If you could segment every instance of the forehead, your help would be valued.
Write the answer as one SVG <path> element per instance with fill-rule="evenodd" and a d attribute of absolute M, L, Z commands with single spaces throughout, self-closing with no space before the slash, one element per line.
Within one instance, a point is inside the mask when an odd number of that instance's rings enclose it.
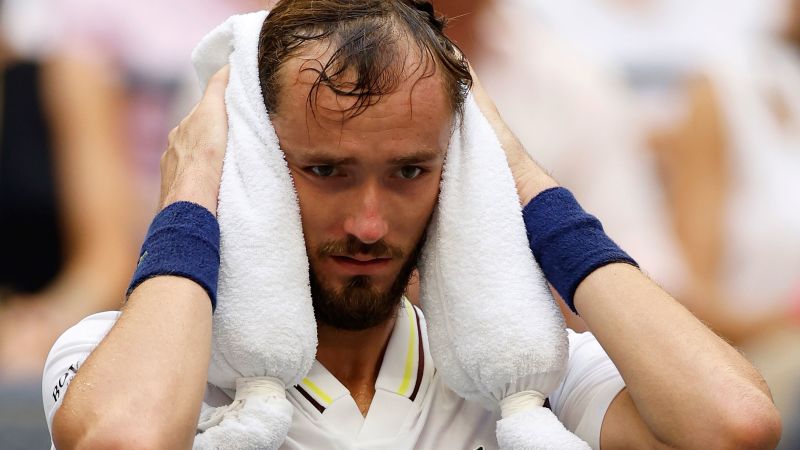
<path fill-rule="evenodd" d="M 352 109 L 357 101 L 356 97 L 338 95 L 324 84 L 313 90 L 319 75 L 319 70 L 329 58 L 330 49 L 317 46 L 309 49 L 302 55 L 290 59 L 283 66 L 279 74 L 281 89 L 276 110 L 271 116 L 286 154 L 303 145 L 328 146 L 333 142 L 338 144 L 355 143 L 361 140 L 382 139 L 411 146 L 436 147 L 429 149 L 445 151 L 453 123 L 453 112 L 440 74 L 433 63 L 426 66 L 419 56 L 410 52 L 403 60 L 404 66 L 395 72 L 400 78 L 396 89 L 354 116 Z M 345 77 L 340 82 L 349 80 Z"/>

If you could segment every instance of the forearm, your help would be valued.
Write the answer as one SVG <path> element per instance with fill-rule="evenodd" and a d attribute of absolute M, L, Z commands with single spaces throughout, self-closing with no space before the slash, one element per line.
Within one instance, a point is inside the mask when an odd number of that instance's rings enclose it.
<path fill-rule="evenodd" d="M 193 442 L 206 383 L 211 351 L 212 301 L 216 300 L 217 271 L 219 264 L 219 231 L 215 216 L 227 134 L 226 111 L 223 99 L 229 71 L 225 68 L 212 77 L 200 103 L 170 134 L 168 148 L 161 160 L 162 183 L 161 204 L 164 208 L 151 225 L 133 281 L 135 287 L 118 321 L 76 374 L 53 421 L 53 439 L 58 448 L 190 448 Z M 178 272 L 187 278 L 163 275 Z"/>
<path fill-rule="evenodd" d="M 575 277 L 595 264 L 586 265 L 582 255 L 609 255 L 611 261 L 625 260 L 610 242 L 597 242 L 597 253 L 587 247 L 588 240 L 596 239 L 597 228 L 555 244 L 547 240 L 565 233 L 582 233 L 578 224 L 586 225 L 589 216 L 583 216 L 570 207 L 566 196 L 551 193 L 524 209 L 535 237 L 530 243 L 545 273 L 563 294 L 569 296 L 582 318 L 619 369 L 628 386 L 628 392 L 642 420 L 656 440 L 677 448 L 719 448 L 727 445 L 756 447 L 778 437 L 780 426 L 766 386 L 757 372 L 738 352 L 718 337 L 635 267 L 627 264 L 600 264 L 581 280 L 562 272 L 575 266 Z M 532 182 L 521 186 L 530 190 L 519 194 L 521 198 L 535 197 L 550 184 Z M 564 229 L 551 236 L 548 226 L 536 225 L 550 215 Z M 546 210 L 561 205 L 557 200 L 566 202 L 563 212 Z M 534 164 L 528 164 L 525 170 L 538 170 Z M 567 246 L 580 254 L 570 256 Z M 554 255 L 547 252 L 568 252 L 563 255 Z M 537 180 L 534 176 L 523 179 Z"/>
<path fill-rule="evenodd" d="M 751 448 L 773 448 L 777 442 L 770 442 L 772 436 L 780 436 L 780 420 L 774 411 L 768 388 L 756 370 L 734 349 L 717 336 L 636 268 L 625 264 L 611 264 L 594 271 L 579 286 L 575 296 L 575 305 L 581 316 L 621 372 L 636 407 L 645 423 L 660 441 L 677 448 L 716 448 L 726 442 L 735 442 L 739 445 L 753 444 Z"/>
<path fill-rule="evenodd" d="M 197 284 L 185 278 L 161 276 L 145 281 L 132 294 L 118 322 L 84 364 L 73 380 L 53 423 L 53 439 L 58 448 L 131 446 L 137 448 L 186 448 L 191 446 L 203 396 L 210 353 L 211 325 L 211 307 L 206 291 Z"/>
<path fill-rule="evenodd" d="M 558 186 L 555 180 L 546 173 L 541 167 L 537 165 L 526 151 L 514 133 L 507 127 L 494 104 L 482 87 L 476 75 L 472 72 L 474 85 L 472 91 L 481 111 L 493 129 L 503 149 L 517 189 L 521 204 L 525 205 L 539 193 L 547 189 Z"/>

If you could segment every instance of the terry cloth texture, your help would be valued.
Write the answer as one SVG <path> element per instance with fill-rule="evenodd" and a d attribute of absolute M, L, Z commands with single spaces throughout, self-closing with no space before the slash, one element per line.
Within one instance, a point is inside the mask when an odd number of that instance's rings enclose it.
<path fill-rule="evenodd" d="M 281 388 L 250 389 L 221 411 L 210 409 L 204 411 L 195 442 L 195 448 L 250 448 L 273 449 L 281 446 L 290 425 L 292 410 L 282 387 L 298 384 L 309 370 L 315 358 L 317 339 L 308 276 L 308 267 L 297 199 L 289 172 L 261 96 L 257 63 L 258 36 L 267 13 L 263 11 L 230 18 L 203 39 L 193 53 L 193 60 L 203 87 L 212 75 L 226 64 L 230 64 L 230 75 L 225 97 L 228 119 L 228 143 L 224 162 L 219 201 L 218 216 L 221 232 L 221 260 L 218 296 L 219 303 L 213 322 L 212 355 L 208 375 L 209 382 L 230 391 L 243 379 L 258 383 L 265 378 Z"/>
<path fill-rule="evenodd" d="M 584 211 L 572 194 L 565 188 L 558 187 L 543 191 L 530 201 L 522 211 L 532 252 L 547 278 L 553 285 L 573 312 L 577 312 L 574 305 L 574 295 L 579 284 L 596 269 L 611 263 L 622 262 L 638 267 L 636 262 L 605 234 L 602 225 L 598 219 Z"/>
<path fill-rule="evenodd" d="M 196 282 L 205 289 L 209 296 L 213 310 L 216 306 L 219 265 L 220 230 L 216 219 L 210 211 L 195 203 L 182 201 L 170 204 L 156 215 L 150 226 L 139 255 L 139 261 L 132 280 L 127 291 L 128 296 L 140 284 L 147 279 L 160 275 L 172 275 L 188 278 Z"/>
<path fill-rule="evenodd" d="M 506 420 L 513 425 L 498 427 L 498 442 L 515 442 L 513 448 L 557 448 L 565 442 L 571 442 L 574 448 L 589 448 L 586 444 L 565 429 L 551 411 L 542 406 L 542 401 L 562 380 L 568 356 L 568 344 L 564 321 L 529 248 L 515 184 L 502 148 L 492 129 L 471 94 L 466 102 L 461 124 L 452 137 L 445 164 L 438 207 L 432 219 L 420 266 L 421 304 L 428 322 L 429 341 L 434 362 L 446 383 L 457 393 L 466 399 L 480 402 L 488 408 L 496 408 L 506 398 L 516 394 L 522 399 Z M 522 421 L 512 419 L 523 414 L 532 420 Z"/>

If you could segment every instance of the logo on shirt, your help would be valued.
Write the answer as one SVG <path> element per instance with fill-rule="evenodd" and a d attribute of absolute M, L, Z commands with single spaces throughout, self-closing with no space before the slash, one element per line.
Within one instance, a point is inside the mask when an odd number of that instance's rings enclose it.
<path fill-rule="evenodd" d="M 57 402 L 61 395 L 61 394 L 66 387 L 77 372 L 77 371 L 81 362 L 77 362 L 69 366 L 69 367 L 66 371 L 58 380 L 54 387 L 52 395 L 55 401 Z"/>
<path fill-rule="evenodd" d="M 148 253 L 149 252 L 145 251 L 138 260 L 137 265 L 137 267 L 141 265 L 146 257 L 147 257 Z"/>

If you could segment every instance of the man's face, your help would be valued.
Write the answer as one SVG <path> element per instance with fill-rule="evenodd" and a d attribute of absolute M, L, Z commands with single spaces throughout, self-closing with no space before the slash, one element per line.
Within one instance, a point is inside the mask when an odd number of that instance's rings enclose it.
<path fill-rule="evenodd" d="M 356 116 L 349 118 L 345 110 L 353 104 L 354 98 L 337 96 L 327 87 L 319 87 L 313 108 L 307 99 L 317 74 L 302 68 L 310 67 L 307 59 L 295 58 L 283 66 L 279 103 L 272 120 L 291 172 L 299 199 L 303 229 L 310 265 L 315 312 L 319 321 L 342 329 L 364 329 L 383 323 L 395 313 L 409 276 L 416 262 L 416 255 L 437 200 L 443 163 L 452 128 L 453 114 L 438 74 L 422 79 L 418 73 L 407 76 L 397 90 Z"/>

